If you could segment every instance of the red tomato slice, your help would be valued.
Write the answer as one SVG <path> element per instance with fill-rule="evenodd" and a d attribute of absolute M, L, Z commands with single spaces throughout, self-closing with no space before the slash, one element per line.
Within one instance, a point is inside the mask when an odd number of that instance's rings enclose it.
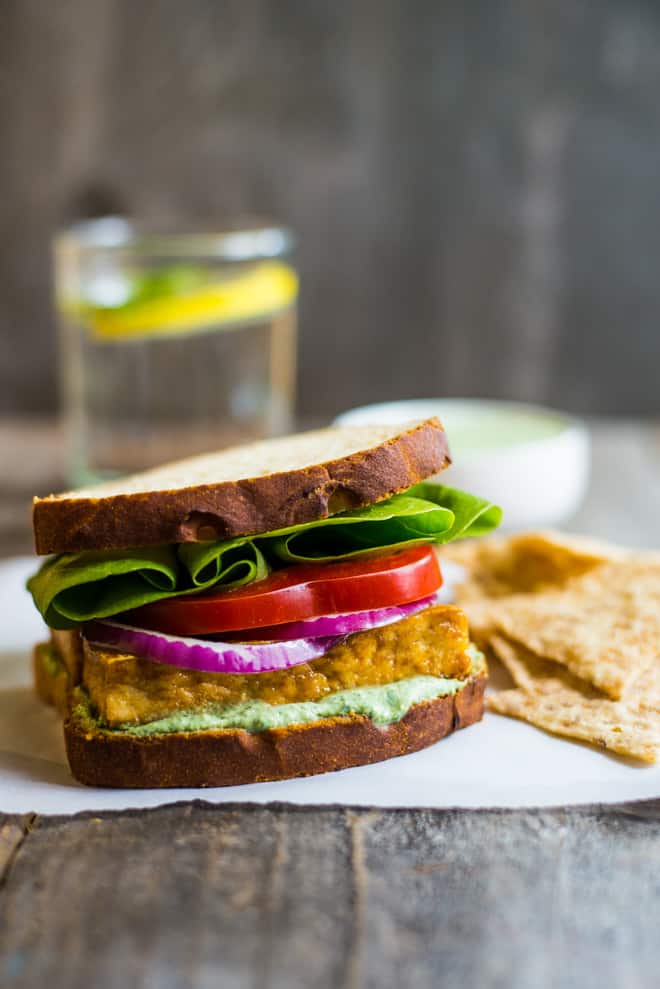
<path fill-rule="evenodd" d="M 442 577 L 437 559 L 431 546 L 420 546 L 378 557 L 327 564 L 306 564 L 294 565 L 273 573 L 269 577 L 240 588 L 159 601 L 125 613 L 123 617 L 129 624 L 177 635 L 201 635 L 252 629 L 339 613 L 374 609 L 409 603 L 433 594 L 442 584 Z"/>

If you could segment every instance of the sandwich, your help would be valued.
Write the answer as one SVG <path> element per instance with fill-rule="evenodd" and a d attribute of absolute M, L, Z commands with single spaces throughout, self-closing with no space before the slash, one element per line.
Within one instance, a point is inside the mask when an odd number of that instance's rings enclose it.
<path fill-rule="evenodd" d="M 499 523 L 501 511 L 487 501 L 428 479 L 450 464 L 446 433 L 437 418 L 397 426 L 332 428 L 231 448 L 80 490 L 34 499 L 33 518 L 36 551 L 49 557 L 27 584 L 51 636 L 34 650 L 34 677 L 37 694 L 61 712 L 70 771 L 83 784 L 113 787 L 188 787 L 221 786 L 309 775 L 375 762 L 419 750 L 482 718 L 486 670 L 483 657 L 470 642 L 466 617 L 458 607 L 443 602 L 441 573 L 435 545 L 487 533 Z"/>

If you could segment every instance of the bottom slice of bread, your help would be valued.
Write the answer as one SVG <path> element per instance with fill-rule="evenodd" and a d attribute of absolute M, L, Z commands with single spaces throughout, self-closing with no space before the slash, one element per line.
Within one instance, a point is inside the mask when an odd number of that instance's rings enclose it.
<path fill-rule="evenodd" d="M 214 787 L 313 775 L 381 761 L 426 748 L 452 732 L 482 719 L 487 672 L 483 659 L 477 652 L 472 674 L 457 691 L 413 704 L 400 719 L 383 725 L 362 714 L 344 714 L 304 723 L 253 731 L 241 729 L 213 729 L 142 734 L 109 728 L 98 721 L 90 708 L 90 700 L 84 688 L 77 686 L 57 649 L 47 642 L 36 647 L 34 654 L 34 680 L 37 693 L 46 702 L 55 706 L 64 717 L 64 734 L 71 771 L 77 780 L 88 785 L 125 788 Z"/>
<path fill-rule="evenodd" d="M 74 710 L 64 725 L 67 753 L 73 775 L 82 783 L 93 786 L 127 788 L 214 787 L 307 776 L 381 761 L 423 749 L 458 729 L 471 725 L 482 718 L 486 675 L 473 676 L 457 693 L 414 705 L 400 721 L 381 727 L 365 716 L 343 716 L 303 725 L 271 729 L 253 733 L 242 730 L 207 731 L 141 736 L 95 728 Z"/>

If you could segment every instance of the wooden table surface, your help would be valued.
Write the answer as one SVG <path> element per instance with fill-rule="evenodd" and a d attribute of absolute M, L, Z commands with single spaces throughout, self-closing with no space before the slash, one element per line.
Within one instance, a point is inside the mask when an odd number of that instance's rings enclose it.
<path fill-rule="evenodd" d="M 374 987 L 521 987 L 646 987 L 660 982 L 660 800 L 619 806 L 515 811 L 367 810 L 185 803 L 148 811 L 78 815 L 72 818 L 0 815 L 0 987 L 49 986 L 49 989 L 206 986 L 230 989 Z M 634 545 L 660 547 L 660 432 L 648 423 L 594 422 L 594 472 L 589 499 L 570 528 Z M 3 526 L 12 518 L 10 538 L 0 542 L 4 554 L 25 548 L 21 533 L 20 480 L 37 472 L 30 451 L 42 457 L 42 474 L 57 462 L 55 432 L 37 428 L 0 427 L 1 453 L 5 465 Z"/>

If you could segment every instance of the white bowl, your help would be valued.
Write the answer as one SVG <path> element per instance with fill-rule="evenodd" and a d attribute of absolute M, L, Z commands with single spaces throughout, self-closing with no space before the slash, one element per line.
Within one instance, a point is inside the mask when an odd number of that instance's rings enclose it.
<path fill-rule="evenodd" d="M 488 498 L 504 509 L 503 528 L 515 529 L 560 525 L 574 515 L 583 500 L 588 483 L 590 463 L 590 439 L 588 430 L 582 422 L 568 415 L 538 406 L 493 400 L 461 399 L 431 399 L 380 403 L 350 410 L 337 417 L 335 424 L 387 424 L 437 416 L 447 428 L 453 465 L 439 477 L 443 482 Z"/>

